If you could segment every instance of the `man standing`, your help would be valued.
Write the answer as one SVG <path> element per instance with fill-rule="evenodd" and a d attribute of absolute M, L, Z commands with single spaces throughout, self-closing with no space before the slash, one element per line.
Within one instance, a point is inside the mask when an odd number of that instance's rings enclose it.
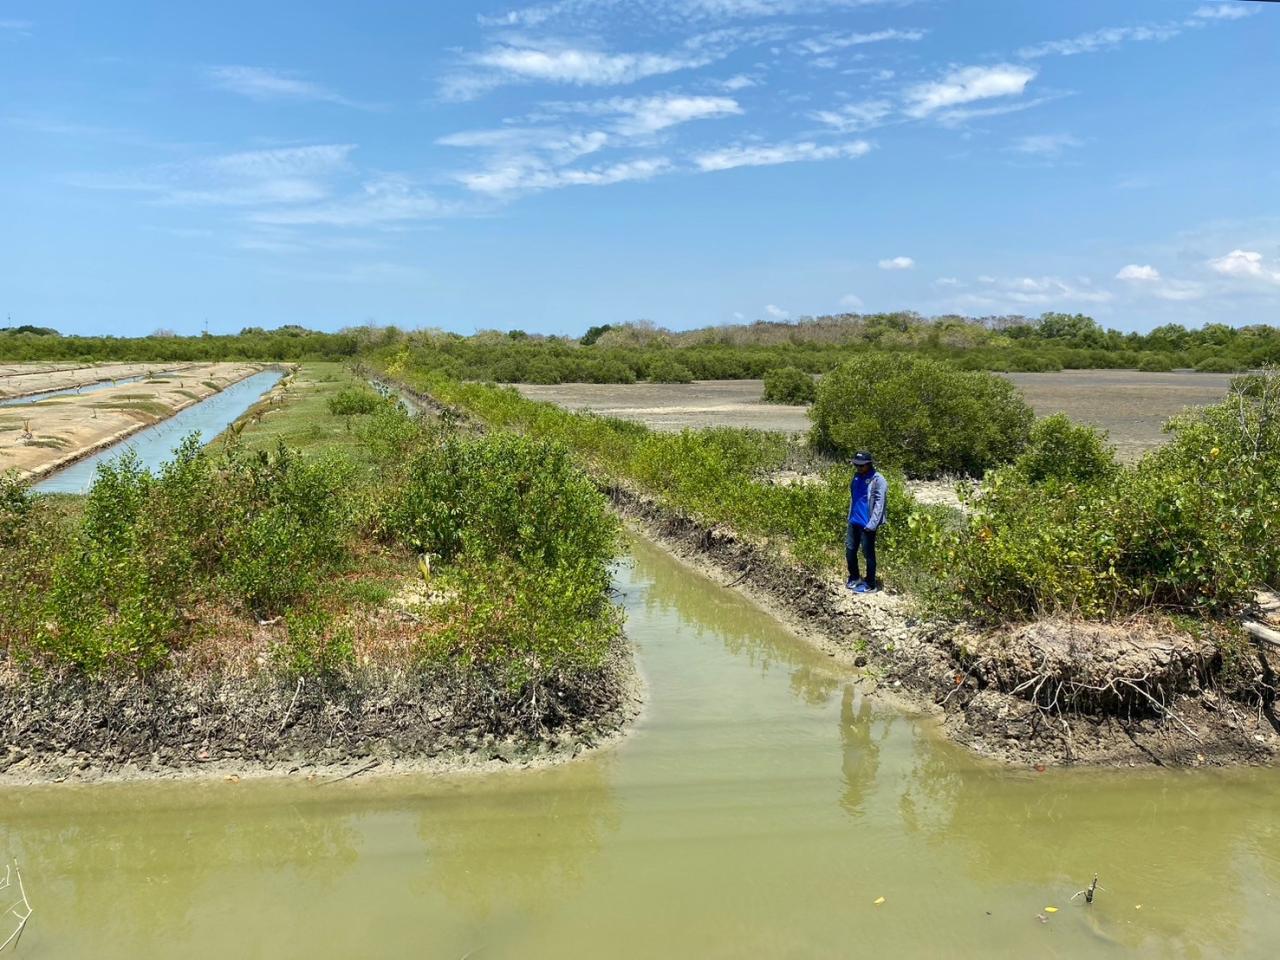
<path fill-rule="evenodd" d="M 862 594 L 875 592 L 878 588 L 876 576 L 876 534 L 886 517 L 887 495 L 887 480 L 876 471 L 871 454 L 860 450 L 851 461 L 856 470 L 850 484 L 851 500 L 845 544 L 848 575 L 847 587 L 857 593 Z M 867 573 L 865 580 L 859 576 L 858 552 L 861 548 L 866 561 Z"/>

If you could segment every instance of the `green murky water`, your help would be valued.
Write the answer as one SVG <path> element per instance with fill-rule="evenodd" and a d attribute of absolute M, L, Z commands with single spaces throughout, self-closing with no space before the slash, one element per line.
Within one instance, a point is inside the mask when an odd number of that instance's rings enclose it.
<path fill-rule="evenodd" d="M 641 543 L 619 577 L 651 695 L 646 716 L 621 746 L 566 766 L 481 777 L 360 779 L 324 787 L 303 783 L 148 784 L 15 790 L 0 794 L 0 854 L 20 857 L 36 913 L 19 953 L 33 958 L 636 957 L 1273 956 L 1280 939 L 1280 772 L 1028 772 L 987 767 L 942 741 L 924 724 L 861 695 L 848 677 L 752 607 Z M 1068 899 L 1096 870 L 1105 889 L 1091 909 Z"/>

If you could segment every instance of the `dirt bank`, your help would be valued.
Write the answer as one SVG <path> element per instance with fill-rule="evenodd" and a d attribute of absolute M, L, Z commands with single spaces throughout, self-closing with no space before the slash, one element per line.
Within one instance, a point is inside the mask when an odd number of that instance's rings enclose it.
<path fill-rule="evenodd" d="M 628 642 L 620 635 L 608 662 L 593 674 L 573 678 L 560 689 L 543 691 L 561 710 L 546 712 L 547 723 L 533 730 L 514 729 L 507 713 L 496 709 L 497 692 L 473 676 L 443 671 L 412 676 L 371 671 L 358 683 L 326 683 L 315 679 L 292 682 L 266 674 L 187 677 L 172 669 L 149 679 L 88 680 L 70 677 L 37 679 L 0 666 L 0 783 L 291 776 L 323 780 L 353 775 L 474 770 L 555 763 L 618 740 L 640 709 L 642 687 Z"/>
<path fill-rule="evenodd" d="M 222 363 L 191 366 L 166 378 L 109 387 L 86 395 L 65 395 L 44 400 L 29 406 L 0 408 L 0 472 L 14 470 L 27 479 L 40 478 L 115 443 L 190 406 L 265 368 L 262 364 Z"/>
<path fill-rule="evenodd" d="M 202 366 L 191 362 L 169 363 L 116 363 L 77 365 L 17 364 L 0 367 L 0 401 L 44 392 L 71 389 L 121 380 L 172 373 L 179 374 Z"/>

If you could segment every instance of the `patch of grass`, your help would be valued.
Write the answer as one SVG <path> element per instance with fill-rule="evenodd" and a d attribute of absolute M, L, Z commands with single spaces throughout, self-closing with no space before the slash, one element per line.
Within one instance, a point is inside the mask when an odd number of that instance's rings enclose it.
<path fill-rule="evenodd" d="M 344 365 L 334 362 L 308 362 L 301 365 L 292 383 L 284 392 L 282 402 L 275 406 L 261 405 L 250 413 L 240 439 L 247 450 L 273 450 L 282 443 L 309 456 L 325 450 L 339 450 L 351 456 L 355 462 L 368 464 L 369 446 L 362 441 L 358 424 L 353 425 L 351 417 L 333 413 L 328 402 L 343 391 L 363 387 L 363 381 L 356 378 Z M 258 411 L 265 415 L 255 418 Z"/>
<path fill-rule="evenodd" d="M 211 390 L 218 391 L 222 388 L 219 382 L 212 380 L 206 380 L 202 381 L 202 385 Z"/>

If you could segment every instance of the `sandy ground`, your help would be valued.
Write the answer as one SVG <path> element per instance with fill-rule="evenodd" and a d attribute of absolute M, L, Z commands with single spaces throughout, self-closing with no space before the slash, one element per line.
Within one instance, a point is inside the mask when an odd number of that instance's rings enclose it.
<path fill-rule="evenodd" d="M 107 381 L 133 378 L 153 373 L 157 375 L 168 372 L 186 372 L 202 365 L 191 363 L 171 363 L 113 363 L 86 365 L 13 364 L 0 366 L 0 400 L 53 390 L 69 389 Z"/>
<path fill-rule="evenodd" d="M 1108 431 L 1121 459 L 1131 460 L 1163 442 L 1162 426 L 1168 418 L 1189 406 L 1217 402 L 1226 392 L 1232 375 L 1189 373 L 1148 374 L 1129 371 L 1066 371 L 1059 373 L 1022 373 L 1009 375 L 1038 414 L 1042 416 L 1060 412 Z M 763 383 L 757 380 L 701 381 L 690 384 L 652 384 L 616 385 L 600 384 L 521 385 L 517 388 L 527 397 L 644 423 L 654 429 L 671 431 L 714 425 L 744 427 L 787 432 L 807 431 L 810 425 L 805 407 L 762 403 Z"/>
<path fill-rule="evenodd" d="M 1164 442 L 1163 426 L 1166 420 L 1189 407 L 1215 403 L 1224 397 L 1234 375 L 1185 372 L 1167 373 L 1140 373 L 1132 371 L 1065 371 L 1058 373 L 1017 373 L 1008 375 L 1019 387 L 1039 416 L 1062 412 L 1075 420 L 1107 430 L 1121 460 L 1132 460 Z"/>
<path fill-rule="evenodd" d="M 0 408 L 0 474 L 13 469 L 28 477 L 41 476 L 131 434 L 217 392 L 263 368 L 262 364 L 238 363 L 188 365 L 171 377 L 110 387 L 81 396 L 73 394 L 46 399 L 29 406 Z M 55 389 L 42 384 L 37 390 Z"/>
<path fill-rule="evenodd" d="M 709 426 L 729 426 L 788 432 L 807 431 L 810 425 L 806 407 L 766 404 L 761 401 L 763 383 L 759 380 L 726 380 L 722 381 L 699 381 L 689 384 L 595 384 L 517 385 L 521 393 L 532 399 L 553 402 L 573 410 L 589 410 L 609 416 L 641 422 L 654 429 L 671 431 Z"/>

